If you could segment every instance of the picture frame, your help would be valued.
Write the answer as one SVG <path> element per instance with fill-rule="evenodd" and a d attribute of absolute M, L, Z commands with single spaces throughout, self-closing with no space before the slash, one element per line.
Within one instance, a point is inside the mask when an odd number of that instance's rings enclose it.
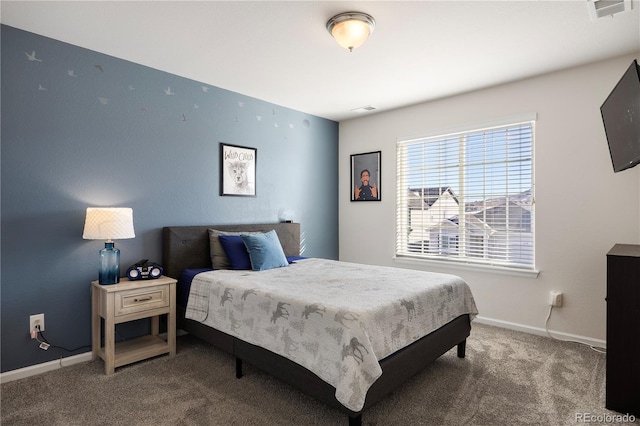
<path fill-rule="evenodd" d="M 350 189 L 351 197 L 351 201 L 381 201 L 381 151 L 364 153 L 351 155 L 351 185 Z"/>
<path fill-rule="evenodd" d="M 228 144 L 220 142 L 220 196 L 229 196 L 256 197 L 256 191 L 257 148 L 248 147 Z"/>

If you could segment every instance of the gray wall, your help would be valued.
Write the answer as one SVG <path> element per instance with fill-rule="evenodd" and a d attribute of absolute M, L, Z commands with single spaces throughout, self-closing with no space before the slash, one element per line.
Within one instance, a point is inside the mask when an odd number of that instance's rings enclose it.
<path fill-rule="evenodd" d="M 342 181 L 350 180 L 349 153 L 382 150 L 382 201 L 374 203 L 350 203 L 346 197 L 340 198 L 340 260 L 421 269 L 459 275 L 469 283 L 480 312 L 479 320 L 496 325 L 546 335 L 545 324 L 549 312 L 548 299 L 550 291 L 563 291 L 563 307 L 554 310 L 547 326 L 554 335 L 570 340 L 582 339 L 590 344 L 603 344 L 606 337 L 606 253 L 617 243 L 640 244 L 640 167 L 614 174 L 599 108 L 633 60 L 640 57 L 639 53 L 627 55 L 464 94 L 352 120 L 340 122 L 340 173 Z M 410 262 L 394 259 L 396 186 L 395 142 L 398 138 L 415 137 L 510 120 L 537 113 L 535 130 L 535 243 L 537 276 L 434 262 Z"/>
<path fill-rule="evenodd" d="M 57 359 L 61 354 L 58 350 L 41 351 L 29 336 L 29 314 L 45 313 L 45 334 L 52 343 L 71 349 L 90 344 L 90 281 L 97 279 L 98 253 L 105 242 L 82 239 L 85 210 L 87 206 L 124 206 L 133 208 L 136 238 L 115 242 L 121 250 L 121 269 L 144 257 L 161 262 L 161 227 L 169 225 L 276 222 L 281 208 L 295 211 L 295 221 L 301 223 L 304 252 L 307 256 L 338 258 L 338 123 L 9 27 L 2 26 L 1 122 L 2 128 L 1 175 L 2 264 L 1 273 L 1 316 L 2 372 Z M 220 197 L 219 142 L 257 148 L 257 197 Z M 117 339 L 132 337 L 148 329 L 148 321 L 119 326 Z M 88 352 L 87 346 L 73 353 Z M 35 60 L 28 59 L 35 50 Z"/>

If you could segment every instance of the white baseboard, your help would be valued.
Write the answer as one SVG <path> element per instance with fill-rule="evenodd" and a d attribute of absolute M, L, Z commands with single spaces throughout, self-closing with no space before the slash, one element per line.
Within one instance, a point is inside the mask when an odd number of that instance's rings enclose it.
<path fill-rule="evenodd" d="M 4 383 L 44 373 L 50 371 L 80 363 L 92 361 L 92 352 L 90 351 L 84 353 L 68 357 L 65 357 L 58 360 L 43 363 L 5 372 L 0 374 L 0 383 Z M 177 337 L 188 333 L 181 330 L 177 330 Z M 166 339 L 166 332 L 158 334 L 161 338 Z"/>
<path fill-rule="evenodd" d="M 47 362 L 9 371 L 0 374 L 0 383 L 4 383 L 32 376 L 76 364 L 87 362 L 92 360 L 92 352 L 90 351 L 84 353 Z"/>
<path fill-rule="evenodd" d="M 92 352 L 88 352 L 57 360 L 34 365 L 6 372 L 0 374 L 0 383 L 4 383 L 40 374 L 60 368 L 69 366 L 80 363 L 87 362 L 92 360 Z M 480 316 L 476 316 L 474 322 L 527 333 L 537 335 L 548 336 L 545 329 L 533 327 L 515 323 L 487 318 Z M 552 336 L 560 340 L 569 341 L 573 341 L 600 348 L 606 348 L 606 341 L 554 331 L 551 331 Z M 180 330 L 178 330 L 178 335 L 188 334 Z"/>
<path fill-rule="evenodd" d="M 480 316 L 476 316 L 474 321 L 479 323 L 498 327 L 527 333 L 537 335 L 549 337 L 549 336 L 544 328 L 538 328 L 510 322 L 488 318 Z M 590 346 L 606 349 L 606 341 L 598 339 L 550 330 L 549 331 L 552 337 L 558 340 L 575 342 L 584 344 Z"/>

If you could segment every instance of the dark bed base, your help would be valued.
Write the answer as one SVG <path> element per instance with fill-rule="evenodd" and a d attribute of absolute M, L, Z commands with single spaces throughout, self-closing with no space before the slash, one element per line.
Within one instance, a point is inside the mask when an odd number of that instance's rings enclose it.
<path fill-rule="evenodd" d="M 184 308 L 178 308 L 178 327 L 224 351 L 234 356 L 236 360 L 236 378 L 242 378 L 242 365 L 244 361 L 326 404 L 347 414 L 350 426 L 360 425 L 363 411 L 373 405 L 452 348 L 457 345 L 457 357 L 465 358 L 466 340 L 471 330 L 469 315 L 463 315 L 412 344 L 380 361 L 383 374 L 369 389 L 363 409 L 359 412 L 352 411 L 343 406 L 335 397 L 335 388 L 322 380 L 309 370 L 279 355 L 231 336 L 195 321 L 184 318 Z"/>
<path fill-rule="evenodd" d="M 260 347 L 250 344 L 195 321 L 184 318 L 184 308 L 178 307 L 177 327 L 227 352 L 236 358 L 236 376 L 242 377 L 242 365 L 244 361 L 283 381 L 322 402 L 349 415 L 349 425 L 360 425 L 363 411 L 374 404 L 456 345 L 458 357 L 465 357 L 466 338 L 470 335 L 470 315 L 463 315 L 405 348 L 380 361 L 383 374 L 369 389 L 363 409 L 359 412 L 353 412 L 342 405 L 335 397 L 335 388 L 323 381 L 313 373 L 288 359 Z M 275 229 L 287 256 L 299 255 L 300 246 L 300 225 L 293 223 L 274 224 L 187 226 L 167 227 L 163 228 L 163 262 L 164 274 L 179 279 L 182 269 L 210 267 L 208 229 L 252 231 L 267 231 Z"/>

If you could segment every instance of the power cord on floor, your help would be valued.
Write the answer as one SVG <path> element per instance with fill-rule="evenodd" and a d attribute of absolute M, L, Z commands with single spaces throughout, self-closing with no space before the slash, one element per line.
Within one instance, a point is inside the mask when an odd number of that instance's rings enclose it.
<path fill-rule="evenodd" d="M 587 346 L 594 351 L 599 353 L 606 354 L 606 350 L 601 349 L 603 348 L 598 348 L 592 345 L 585 344 L 585 343 L 573 340 L 567 340 L 558 338 L 552 335 L 549 330 L 548 325 L 553 309 L 554 305 L 551 305 L 545 323 L 545 328 L 547 335 L 551 338 L 555 340 L 566 342 L 576 343 Z"/>
<path fill-rule="evenodd" d="M 71 349 L 61 346 L 55 345 L 49 342 L 46 337 L 40 329 L 40 328 L 37 324 L 35 329 L 32 333 L 32 337 L 36 339 L 39 344 L 39 348 L 47 351 L 50 347 L 55 348 L 60 350 L 60 359 L 59 357 L 60 366 L 63 367 L 62 363 L 62 359 L 65 351 L 71 353 L 81 349 L 87 348 L 91 348 L 91 345 L 85 345 L 75 348 Z M 42 340 L 39 340 L 41 336 Z"/>

